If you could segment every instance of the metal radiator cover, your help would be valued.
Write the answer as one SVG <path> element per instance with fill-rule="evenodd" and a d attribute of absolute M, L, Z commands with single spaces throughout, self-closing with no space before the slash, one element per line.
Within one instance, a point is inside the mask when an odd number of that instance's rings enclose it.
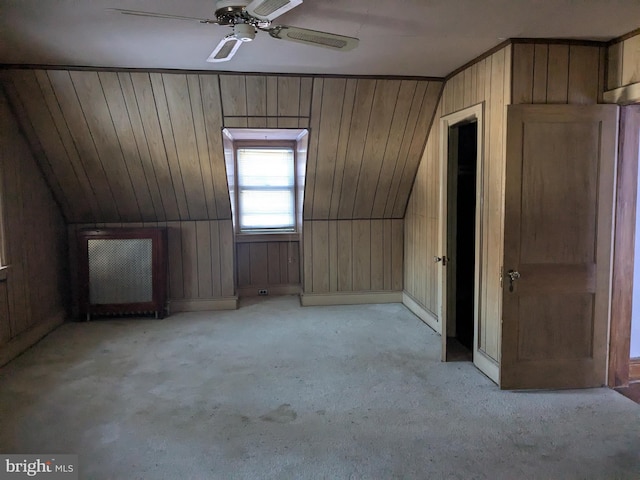
<path fill-rule="evenodd" d="M 89 288 L 90 302 L 93 305 L 100 304 L 115 304 L 151 302 L 153 298 L 152 271 L 152 239 L 88 239 Z"/>

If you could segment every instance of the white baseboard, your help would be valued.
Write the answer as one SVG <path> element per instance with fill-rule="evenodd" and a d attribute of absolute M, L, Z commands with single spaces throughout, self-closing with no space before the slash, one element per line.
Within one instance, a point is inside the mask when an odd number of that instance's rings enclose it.
<path fill-rule="evenodd" d="M 238 299 L 237 295 L 232 297 L 226 297 L 206 299 L 178 299 L 170 300 L 169 305 L 169 313 L 204 311 L 225 310 L 234 310 L 238 308 Z"/>
<path fill-rule="evenodd" d="M 398 291 L 380 291 L 378 292 L 342 292 L 315 294 L 311 293 L 305 293 L 301 294 L 301 302 L 302 306 L 319 306 L 342 305 L 371 304 L 394 303 L 402 303 L 402 292 Z"/>
<path fill-rule="evenodd" d="M 431 312 L 418 303 L 412 296 L 405 291 L 402 291 L 402 303 L 425 323 L 437 333 L 441 334 L 442 327 L 436 315 Z"/>
<path fill-rule="evenodd" d="M 499 386 L 500 369 L 499 364 L 492 358 L 483 351 L 478 349 L 474 353 L 474 363 L 478 369 L 482 372 L 495 383 Z"/>
<path fill-rule="evenodd" d="M 59 326 L 65 322 L 66 312 L 60 311 L 55 315 L 25 331 L 21 333 L 4 345 L 0 346 L 0 366 L 4 365 L 22 353 L 35 344 L 44 337 Z"/>

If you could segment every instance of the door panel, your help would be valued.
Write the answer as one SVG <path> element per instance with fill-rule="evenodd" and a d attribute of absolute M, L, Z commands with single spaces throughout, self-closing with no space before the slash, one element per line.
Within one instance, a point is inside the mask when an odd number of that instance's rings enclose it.
<path fill-rule="evenodd" d="M 580 106 L 574 105 L 515 105 L 508 108 L 506 182 L 505 189 L 505 218 L 502 350 L 500 373 L 500 388 L 578 388 L 604 385 L 606 379 L 606 355 L 610 294 L 612 221 L 615 174 L 618 107 L 613 105 Z M 520 278 L 510 282 L 509 270 L 520 273 Z"/>

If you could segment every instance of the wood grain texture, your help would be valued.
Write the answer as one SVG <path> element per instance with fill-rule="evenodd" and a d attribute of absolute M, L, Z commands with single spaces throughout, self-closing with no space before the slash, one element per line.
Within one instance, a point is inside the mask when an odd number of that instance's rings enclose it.
<path fill-rule="evenodd" d="M 153 73 L 122 71 L 8 70 L 1 75 L 14 109 L 21 111 L 20 120 L 38 161 L 67 219 L 70 223 L 221 220 L 231 218 L 230 196 L 226 180 L 221 128 L 226 127 L 311 128 L 305 191 L 304 219 L 337 219 L 402 218 L 443 82 L 438 81 L 246 75 L 240 74 Z"/>
<path fill-rule="evenodd" d="M 305 234 L 304 292 L 312 294 L 348 292 L 387 291 L 401 291 L 403 279 L 404 223 L 403 219 L 374 219 L 372 220 L 351 220 L 305 221 L 303 227 Z"/>
<path fill-rule="evenodd" d="M 10 341 L 33 330 L 49 324 L 53 318 L 64 317 L 66 313 L 66 232 L 62 213 L 52 196 L 25 139 L 19 131 L 17 123 L 10 110 L 4 94 L 0 89 L 0 202 L 4 224 L 2 240 L 5 253 L 6 279 L 0 282 L 0 343 L 3 347 Z M 21 350 L 31 346 L 28 341 Z"/>
<path fill-rule="evenodd" d="M 602 97 L 605 66 L 605 47 L 576 45 L 566 45 L 555 43 L 538 43 L 533 44 L 519 43 L 513 45 L 513 78 L 512 104 L 544 104 L 548 103 L 589 104 L 598 104 Z"/>
<path fill-rule="evenodd" d="M 640 34 L 611 45 L 608 49 L 607 80 L 606 89 L 610 90 L 621 87 L 640 82 Z"/>
<path fill-rule="evenodd" d="M 511 97 L 511 46 L 507 46 L 459 73 L 448 81 L 444 88 L 422 157 L 408 205 L 405 220 L 404 289 L 419 306 L 437 318 L 438 314 L 438 266 L 432 259 L 445 253 L 439 251 L 440 135 L 440 117 L 484 101 L 485 107 L 484 149 L 483 154 L 486 163 L 483 181 L 485 195 L 482 214 L 486 224 L 483 228 L 482 253 L 481 303 L 483 307 L 480 315 L 481 347 L 492 359 L 499 360 L 501 292 L 499 278 L 502 254 L 503 172 L 505 157 L 505 135 L 504 110 Z M 530 71 L 530 64 L 517 67 L 522 71 Z M 527 86 L 519 95 L 526 95 Z"/>
<path fill-rule="evenodd" d="M 632 319 L 632 305 L 634 285 L 632 280 L 634 276 L 636 208 L 638 181 L 638 153 L 640 146 L 640 106 L 629 106 L 621 108 L 617 177 L 613 263 L 612 271 L 611 314 L 609 349 L 609 367 L 608 384 L 611 388 L 629 385 L 630 338 Z"/>

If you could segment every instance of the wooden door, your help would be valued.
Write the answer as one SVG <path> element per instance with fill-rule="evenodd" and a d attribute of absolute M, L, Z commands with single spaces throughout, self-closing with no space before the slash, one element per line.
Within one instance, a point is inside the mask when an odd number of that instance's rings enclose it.
<path fill-rule="evenodd" d="M 611 283 L 612 221 L 614 201 L 618 108 L 614 105 L 515 105 L 508 108 L 503 281 L 503 313 L 500 387 L 505 389 L 578 388 L 599 386 L 606 384 L 607 346 Z M 509 272 L 515 277 L 511 282 Z"/>

